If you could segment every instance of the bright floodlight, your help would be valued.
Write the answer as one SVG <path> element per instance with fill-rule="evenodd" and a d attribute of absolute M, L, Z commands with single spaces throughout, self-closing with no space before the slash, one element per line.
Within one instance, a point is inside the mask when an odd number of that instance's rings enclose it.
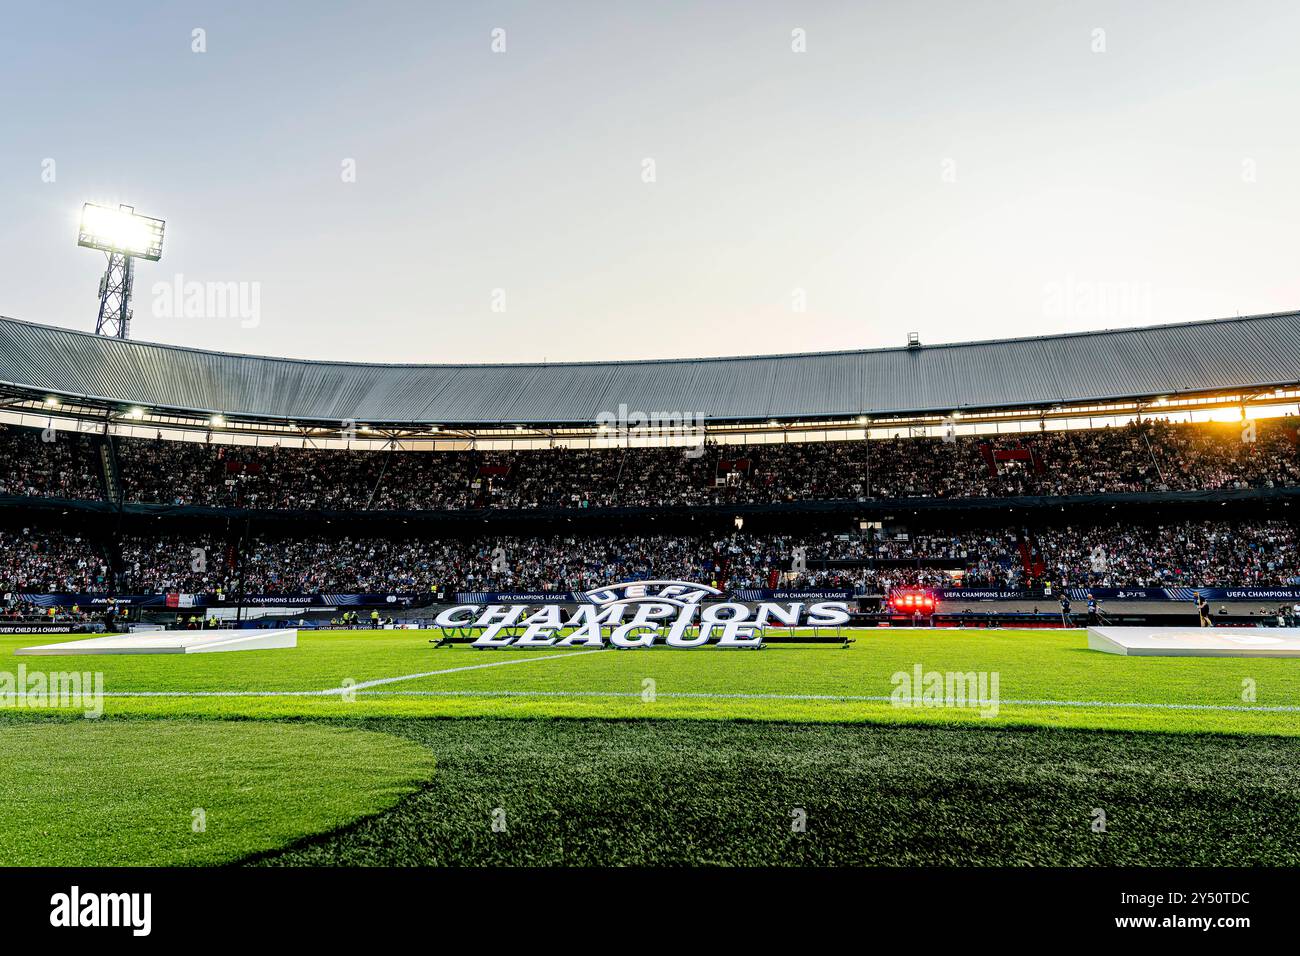
<path fill-rule="evenodd" d="M 86 202 L 83 208 L 77 245 L 152 261 L 161 259 L 165 221 L 135 214 L 132 207 L 125 206 L 115 209 Z"/>

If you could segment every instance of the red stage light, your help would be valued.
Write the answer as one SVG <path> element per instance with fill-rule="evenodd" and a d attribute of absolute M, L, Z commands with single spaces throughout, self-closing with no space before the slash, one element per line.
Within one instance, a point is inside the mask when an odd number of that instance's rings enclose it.
<path fill-rule="evenodd" d="M 887 605 L 897 611 L 910 611 L 933 612 L 936 606 L 936 601 L 932 594 L 924 590 L 915 590 L 903 591 L 899 590 L 890 596 Z"/>

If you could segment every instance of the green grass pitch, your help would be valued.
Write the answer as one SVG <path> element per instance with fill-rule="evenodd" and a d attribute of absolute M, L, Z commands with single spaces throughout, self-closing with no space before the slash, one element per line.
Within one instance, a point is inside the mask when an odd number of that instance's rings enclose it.
<path fill-rule="evenodd" d="M 0 671 L 97 671 L 103 674 L 103 716 L 87 721 L 76 708 L 0 707 L 0 756 L 11 769 L 0 791 L 0 863 L 208 863 L 241 860 L 265 864 L 1008 863 L 1297 864 L 1300 853 L 1300 662 L 1274 659 L 1129 658 L 1088 651 L 1083 631 L 877 630 L 854 631 L 851 647 L 773 645 L 759 652 L 705 649 L 477 651 L 464 646 L 434 648 L 427 631 L 302 632 L 296 649 L 193 655 L 14 657 L 13 649 L 40 642 L 31 635 L 0 638 Z M 919 667 L 922 673 L 976 673 L 997 681 L 997 705 L 933 706 L 890 698 Z M 201 806 L 212 823 L 200 834 L 190 828 L 190 813 Z"/>

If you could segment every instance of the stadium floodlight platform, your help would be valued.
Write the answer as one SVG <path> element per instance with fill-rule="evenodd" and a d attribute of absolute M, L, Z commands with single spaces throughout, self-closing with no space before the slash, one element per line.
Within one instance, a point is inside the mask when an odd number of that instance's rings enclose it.
<path fill-rule="evenodd" d="M 1090 649 L 1118 655 L 1138 656 L 1259 657 L 1300 658 L 1300 628 L 1226 627 L 1088 627 L 1088 645 Z"/>
<path fill-rule="evenodd" d="M 297 629 L 259 630 L 240 631 L 190 632 L 181 631 L 115 635 L 17 649 L 14 654 L 34 656 L 62 656 L 116 654 L 189 654 L 289 648 L 297 647 Z"/>

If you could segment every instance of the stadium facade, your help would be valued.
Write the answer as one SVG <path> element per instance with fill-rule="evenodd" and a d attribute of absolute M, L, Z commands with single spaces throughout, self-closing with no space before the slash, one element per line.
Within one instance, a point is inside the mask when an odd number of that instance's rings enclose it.
<path fill-rule="evenodd" d="M 60 414 L 137 428 L 149 423 L 230 433 L 281 433 L 329 437 L 345 425 L 381 431 L 386 439 L 456 435 L 466 439 L 597 436 L 601 423 L 622 409 L 641 415 L 677 415 L 716 434 L 934 425 L 956 415 L 966 422 L 1015 418 L 1070 419 L 1081 415 L 1182 410 L 1240 404 L 1295 404 L 1300 383 L 1300 313 L 1293 312 L 1139 328 L 952 344 L 837 352 L 745 357 L 613 362 L 488 365 L 387 365 L 269 358 L 131 341 L 0 318 L 0 390 L 10 414 L 48 415 L 56 402 Z"/>
<path fill-rule="evenodd" d="M 1140 551 L 1126 528 L 1166 523 L 1151 539 L 1217 544 L 1223 522 L 1243 522 L 1249 576 L 1227 555 L 1188 571 L 1167 555 L 1160 579 L 1105 589 L 1118 600 L 1185 601 L 1192 587 L 1215 586 L 1222 600 L 1300 600 L 1292 503 L 1300 496 L 1299 437 L 1289 417 L 1246 454 L 1220 436 L 1177 437 L 1164 469 L 1187 470 L 1187 481 L 1162 469 L 1147 425 L 1121 435 L 1082 432 L 1088 424 L 1292 413 L 1300 400 L 1300 312 L 1066 335 L 831 353 L 683 360 L 507 365 L 381 365 L 256 357 L 123 340 L 0 318 L 0 421 L 19 426 L 0 445 L 16 476 L 0 492 L 0 572 L 25 579 L 7 589 L 49 606 L 116 593 L 155 607 L 407 608 L 467 593 L 490 599 L 527 589 L 563 596 L 611 582 L 627 571 L 621 551 L 660 554 L 637 573 L 681 579 L 689 562 L 745 600 L 765 600 L 784 588 L 884 598 L 890 581 L 927 583 L 943 601 L 1024 601 L 1026 611 L 1050 595 L 1052 567 L 1085 567 L 1061 525 L 1087 524 L 1085 536 L 1115 551 Z M 626 461 L 620 448 L 667 452 L 692 428 L 715 447 L 702 467 L 682 466 L 682 453 Z M 583 550 L 572 538 L 609 543 L 583 552 L 588 565 L 619 564 L 614 578 L 566 579 L 565 549 Z M 502 545 L 531 551 L 535 573 L 497 572 L 495 552 Z M 588 495 L 590 472 L 616 484 L 643 467 L 634 496 Z M 765 442 L 775 451 L 758 465 L 726 447 Z M 508 486 L 518 470 L 534 490 L 494 499 L 493 482 Z M 420 467 L 392 466 L 373 450 L 410 450 Z M 1027 439 L 1004 444 L 974 437 L 1017 425 Z M 280 468 L 294 493 L 260 498 L 246 489 L 275 486 Z M 330 574 L 314 573 L 335 540 L 343 556 Z M 895 547 L 903 540 L 929 540 L 942 554 Z M 613 434 L 631 416 L 650 435 Z M 606 459 L 557 457 L 577 448 L 607 454 Z M 438 478 L 443 462 L 463 469 L 452 481 Z M 1047 444 L 1048 429 L 1084 437 Z M 219 569 L 188 568 L 199 552 Z M 938 437 L 962 450 L 940 459 Z M 245 572 L 273 589 L 245 588 Z M 188 494 L 189 482 L 208 486 L 208 496 Z M 783 552 L 750 562 L 745 551 Z M 554 495 L 569 478 L 577 493 Z"/>

